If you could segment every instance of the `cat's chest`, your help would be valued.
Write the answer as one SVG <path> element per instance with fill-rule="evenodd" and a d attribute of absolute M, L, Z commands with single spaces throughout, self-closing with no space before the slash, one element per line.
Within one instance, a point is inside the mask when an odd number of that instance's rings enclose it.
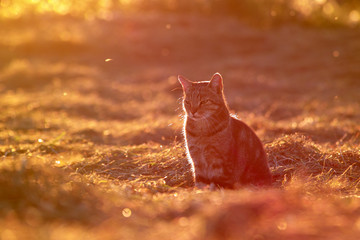
<path fill-rule="evenodd" d="M 232 140 L 231 132 L 225 131 L 221 133 L 211 137 L 195 137 L 187 136 L 187 146 L 191 156 L 194 160 L 205 161 L 205 159 L 217 159 L 222 158 L 227 155 L 231 149 L 233 138 Z"/>

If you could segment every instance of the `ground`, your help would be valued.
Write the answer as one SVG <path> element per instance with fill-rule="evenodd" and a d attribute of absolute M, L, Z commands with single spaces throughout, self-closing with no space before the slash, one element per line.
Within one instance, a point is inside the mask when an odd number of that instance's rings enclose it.
<path fill-rule="evenodd" d="M 86 20 L 76 17 L 60 16 L 48 14 L 16 19 L 1 19 L 0 27 L 0 239 L 254 239 L 360 239 L 360 203 L 359 192 L 360 170 L 360 49 L 360 30 L 349 27 L 331 27 L 321 28 L 292 23 L 275 26 L 254 26 L 233 17 L 186 14 L 155 13 L 151 12 L 120 14 L 108 19 L 95 18 Z M 224 76 L 225 95 L 233 114 L 252 127 L 264 143 L 275 182 L 272 187 L 264 189 L 247 187 L 234 191 L 227 190 L 213 191 L 194 189 L 189 165 L 186 158 L 182 134 L 183 112 L 181 106 L 182 91 L 176 77 L 179 73 L 195 81 L 209 79 L 217 71 Z"/>

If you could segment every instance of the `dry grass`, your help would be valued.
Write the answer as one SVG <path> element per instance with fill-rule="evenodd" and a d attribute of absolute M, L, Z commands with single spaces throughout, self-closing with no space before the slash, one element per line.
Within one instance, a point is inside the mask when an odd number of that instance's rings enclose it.
<path fill-rule="evenodd" d="M 316 144 L 302 135 L 295 134 L 285 136 L 277 139 L 266 147 L 269 156 L 270 164 L 274 169 L 273 173 L 276 179 L 283 180 L 282 185 L 286 187 L 292 184 L 293 178 L 297 181 L 309 181 L 301 188 L 310 188 L 311 192 L 328 193 L 332 194 L 339 193 L 356 194 L 359 188 L 360 174 L 359 160 L 360 158 L 360 152 L 351 148 L 339 147 L 335 150 L 334 149 L 328 150 L 329 149 L 322 150 L 322 147 Z M 298 178 L 306 178 L 302 180 Z"/>
<path fill-rule="evenodd" d="M 265 31 L 250 27 L 232 18 L 210 18 L 202 16 L 139 14 L 132 13 L 109 20 L 94 19 L 88 22 L 82 19 L 48 15 L 22 20 L 0 19 L 0 239 L 245 239 L 360 239 L 359 199 L 360 157 L 360 100 L 358 92 L 360 72 L 358 67 L 359 33 L 350 29 L 311 29 L 291 24 Z M 235 191 L 200 191 L 193 188 L 190 168 L 185 156 L 181 133 L 182 125 L 180 102 L 181 90 L 175 76 L 181 74 L 200 81 L 217 71 L 224 75 L 226 96 L 234 113 L 253 128 L 264 142 L 275 181 L 273 187 L 266 189 L 245 188 Z"/>

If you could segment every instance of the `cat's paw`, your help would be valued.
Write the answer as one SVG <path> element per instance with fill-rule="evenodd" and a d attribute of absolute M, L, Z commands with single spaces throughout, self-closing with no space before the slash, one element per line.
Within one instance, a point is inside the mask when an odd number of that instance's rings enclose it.
<path fill-rule="evenodd" d="M 209 186 L 209 190 L 211 191 L 215 191 L 220 189 L 219 188 L 216 184 L 212 182 Z"/>

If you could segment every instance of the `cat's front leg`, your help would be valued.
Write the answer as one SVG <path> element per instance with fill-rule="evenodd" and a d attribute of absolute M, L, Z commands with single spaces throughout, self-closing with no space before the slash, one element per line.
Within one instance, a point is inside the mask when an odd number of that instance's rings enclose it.
<path fill-rule="evenodd" d="M 209 184 L 201 182 L 196 182 L 195 185 L 196 188 L 202 190 L 206 190 L 215 191 L 220 189 L 224 189 L 221 186 L 217 185 L 213 182 L 212 182 Z"/>
<path fill-rule="evenodd" d="M 209 185 L 210 183 L 207 178 L 203 177 L 201 173 L 197 172 L 199 173 L 195 173 L 195 187 L 199 189 L 206 190 L 204 189 L 209 189 Z"/>
<path fill-rule="evenodd" d="M 201 182 L 195 182 L 195 187 L 199 189 L 204 190 L 209 188 L 209 185 L 207 183 Z"/>

